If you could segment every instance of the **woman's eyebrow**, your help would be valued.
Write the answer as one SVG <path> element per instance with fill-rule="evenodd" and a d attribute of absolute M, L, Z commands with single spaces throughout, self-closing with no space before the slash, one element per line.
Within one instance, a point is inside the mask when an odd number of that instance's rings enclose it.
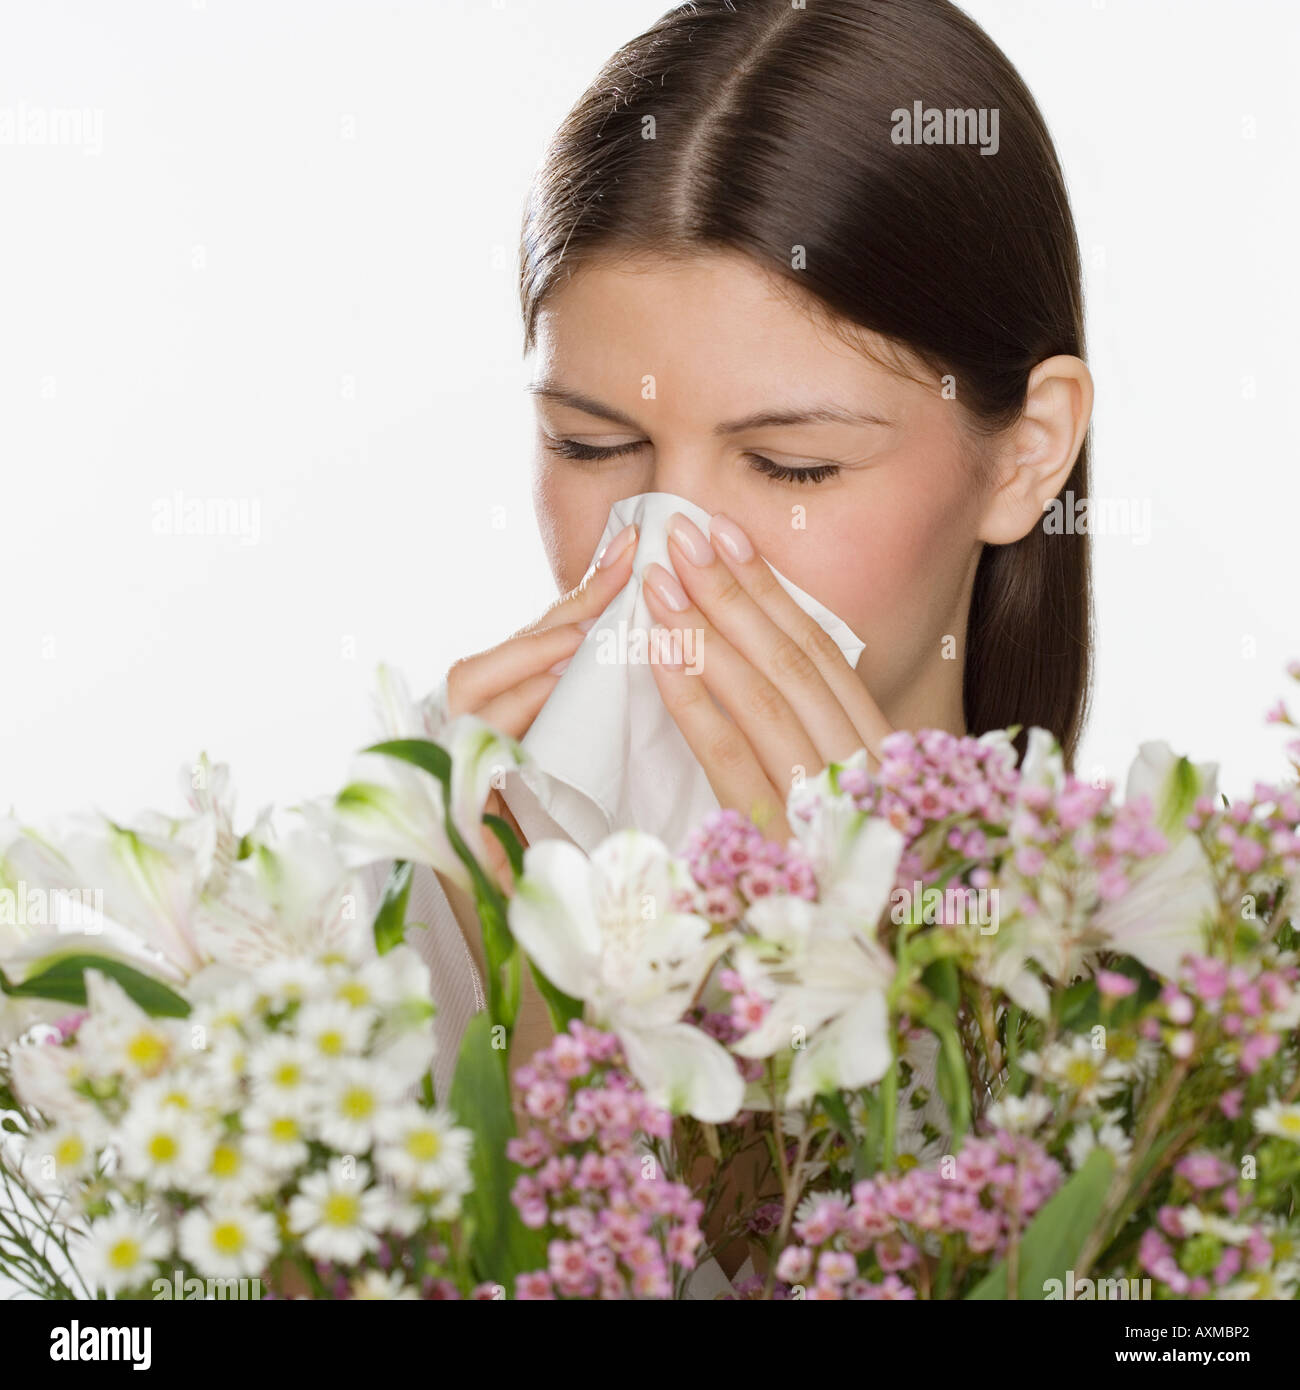
<path fill-rule="evenodd" d="M 773 411 L 763 411 L 715 426 L 714 433 L 721 436 L 755 429 L 806 424 L 837 424 L 891 426 L 894 422 L 874 414 L 852 410 L 829 403 L 820 405 Z M 528 388 L 531 394 L 564 404 L 590 415 L 617 423 L 638 432 L 644 432 L 639 422 L 608 405 L 553 383 L 541 381 L 530 384 Z"/>
<path fill-rule="evenodd" d="M 769 427 L 827 423 L 861 425 L 891 426 L 894 422 L 873 414 L 849 410 L 834 404 L 814 406 L 778 411 L 764 411 L 716 426 L 714 433 L 722 435 Z"/>
<path fill-rule="evenodd" d="M 552 383 L 543 381 L 529 384 L 528 389 L 531 394 L 566 405 L 590 415 L 620 424 L 639 433 L 643 433 L 641 425 L 630 417 L 598 401 Z"/>

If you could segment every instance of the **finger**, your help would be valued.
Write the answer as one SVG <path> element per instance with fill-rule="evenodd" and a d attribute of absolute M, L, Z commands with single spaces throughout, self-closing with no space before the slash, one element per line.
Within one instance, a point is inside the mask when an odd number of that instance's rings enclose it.
<path fill-rule="evenodd" d="M 552 670 L 531 677 L 509 690 L 503 692 L 491 699 L 476 712 L 477 716 L 489 725 L 516 740 L 522 739 L 534 721 L 541 708 L 559 680 L 559 674 Z"/>
<path fill-rule="evenodd" d="M 651 613 L 671 636 L 674 629 L 693 628 L 703 635 L 702 667 L 698 678 L 723 705 L 757 755 L 771 784 L 777 787 L 790 787 L 795 767 L 813 776 L 825 765 L 814 744 L 780 691 L 726 640 L 709 628 L 703 614 L 693 606 L 674 576 L 657 564 L 650 564 L 643 573 L 644 592 Z"/>
<path fill-rule="evenodd" d="M 863 682 L 829 634 L 795 602 L 737 524 L 722 514 L 714 514 L 709 525 L 714 551 L 734 579 L 777 628 L 813 666 L 850 721 L 857 736 L 851 750 L 864 746 L 878 759 L 881 741 L 893 730 Z M 775 672 L 800 664 L 791 649 L 769 650 L 763 658 Z M 849 749 L 836 748 L 832 756 L 841 758 Z M 720 629 L 725 617 L 716 614 Z"/>
<path fill-rule="evenodd" d="M 722 806 L 748 815 L 767 837 L 783 843 L 791 837 L 782 797 L 774 788 L 763 769 L 758 757 L 739 728 L 718 708 L 704 682 L 684 670 L 661 661 L 650 663 L 661 697 Z"/>
<path fill-rule="evenodd" d="M 457 661 L 447 673 L 446 706 L 449 718 L 465 713 L 479 714 L 490 701 L 535 676 L 553 673 L 551 668 L 573 656 L 587 633 L 579 623 L 567 623 L 522 636 L 512 637 L 492 648 Z"/>
<path fill-rule="evenodd" d="M 630 579 L 638 535 L 635 525 L 628 525 L 612 538 L 574 589 L 553 603 L 539 619 L 521 629 L 520 634 L 531 633 L 556 624 L 597 618 Z"/>
<path fill-rule="evenodd" d="M 676 513 L 669 521 L 670 554 L 682 584 L 717 630 L 736 648 L 767 675 L 786 700 L 815 745 L 819 756 L 817 770 L 834 760 L 844 759 L 863 745 L 855 725 L 812 659 L 795 638 L 762 608 L 727 567 L 718 562 L 714 547 L 688 518 Z M 791 601 L 792 606 L 804 619 L 808 616 Z"/>

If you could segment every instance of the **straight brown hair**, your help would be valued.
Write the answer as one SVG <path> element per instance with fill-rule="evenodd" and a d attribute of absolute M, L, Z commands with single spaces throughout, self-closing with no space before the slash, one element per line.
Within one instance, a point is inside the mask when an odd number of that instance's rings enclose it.
<path fill-rule="evenodd" d="M 1030 371 L 1047 356 L 1085 354 L 1079 249 L 1063 176 L 1049 133 L 1031 94 L 1005 55 L 970 18 L 943 0 L 697 0 L 675 8 L 613 55 L 557 130 L 529 193 L 521 241 L 520 286 L 526 352 L 534 346 L 537 316 L 550 290 L 597 253 L 649 251 L 672 255 L 727 248 L 748 255 L 810 295 L 837 319 L 888 339 L 955 384 L 956 398 L 977 430 L 997 431 L 1014 422 L 1023 407 Z M 977 567 L 964 651 L 963 704 L 968 732 L 1038 724 L 1054 733 L 1072 767 L 1089 699 L 1092 628 L 1089 539 L 1085 531 L 1049 535 L 1040 523 L 1014 544 L 985 546 Z M 923 110 L 997 112 L 997 152 L 969 143 L 902 143 L 894 138 L 919 101 Z M 1088 496 L 1087 442 L 1061 491 Z"/>

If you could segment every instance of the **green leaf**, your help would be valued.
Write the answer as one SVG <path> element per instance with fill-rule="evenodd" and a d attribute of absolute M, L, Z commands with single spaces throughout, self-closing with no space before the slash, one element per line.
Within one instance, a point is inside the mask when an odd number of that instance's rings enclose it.
<path fill-rule="evenodd" d="M 373 928 L 375 945 L 378 954 L 383 955 L 404 941 L 406 910 L 411 888 L 413 868 L 408 861 L 395 861 L 385 886 L 383 898 L 374 920 Z"/>
<path fill-rule="evenodd" d="M 60 957 L 51 955 L 43 967 L 20 984 L 12 984 L 0 970 L 0 991 L 12 997 L 36 997 L 85 1007 L 87 1000 L 84 972 L 92 968 L 115 980 L 140 1007 L 152 1016 L 182 1018 L 190 1014 L 190 1004 L 160 980 L 113 957 L 81 952 Z"/>
<path fill-rule="evenodd" d="M 514 831 L 513 827 L 503 818 L 491 813 L 484 813 L 483 820 L 502 845 L 507 855 L 513 876 L 516 882 L 523 876 L 523 848 Z"/>
<path fill-rule="evenodd" d="M 935 999 L 923 1013 L 921 1021 L 934 1033 L 940 1044 L 936 1067 L 936 1082 L 948 1112 L 952 1130 L 951 1142 L 956 1147 L 961 1141 L 971 1124 L 971 1107 L 970 1082 L 961 1041 L 957 1031 L 955 1012 L 945 1000 Z"/>
<path fill-rule="evenodd" d="M 447 751 L 437 744 L 427 740 L 413 739 L 387 740 L 373 745 L 362 751 L 395 757 L 421 768 L 435 777 L 447 787 L 451 774 L 451 759 Z"/>
<path fill-rule="evenodd" d="M 960 990 L 958 970 L 954 961 L 950 959 L 940 959 L 932 962 L 922 973 L 922 982 L 932 994 L 946 1003 L 955 1015 L 960 1005 Z"/>
<path fill-rule="evenodd" d="M 1019 1247 L 1017 1293 L 1020 1300 L 1043 1300 L 1047 1281 L 1057 1279 L 1064 1282 L 1100 1216 L 1114 1172 L 1114 1155 L 1098 1146 L 1089 1153 L 1082 1166 L 1042 1208 L 1022 1236 Z M 1007 1268 L 1004 1260 L 966 1297 L 973 1300 L 1000 1300 L 1008 1298 Z"/>
<path fill-rule="evenodd" d="M 470 1164 L 475 1190 L 465 1198 L 465 1209 L 471 1231 L 470 1251 L 477 1278 L 502 1284 L 512 1297 L 516 1275 L 546 1266 L 544 1235 L 524 1226 L 509 1196 L 519 1169 L 506 1157 L 506 1144 L 515 1131 L 505 1071 L 492 1045 L 494 1024 L 489 1014 L 480 1012 L 470 1019 L 462 1040 L 449 1103 L 459 1122 L 471 1128 L 475 1135 Z"/>

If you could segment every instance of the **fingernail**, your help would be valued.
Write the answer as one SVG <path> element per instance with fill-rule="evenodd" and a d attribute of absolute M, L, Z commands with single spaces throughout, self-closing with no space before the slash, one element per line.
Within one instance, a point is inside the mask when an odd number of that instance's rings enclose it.
<path fill-rule="evenodd" d="M 703 534 L 690 519 L 679 513 L 674 513 L 670 518 L 668 524 L 669 533 L 681 548 L 691 564 L 701 567 L 711 564 L 715 558 L 715 553 Z"/>
<path fill-rule="evenodd" d="M 567 657 L 557 662 L 549 668 L 549 673 L 558 675 L 562 673 L 570 664 L 572 657 Z"/>
<path fill-rule="evenodd" d="M 738 562 L 744 563 L 752 559 L 754 555 L 753 547 L 741 529 L 731 520 L 720 514 L 714 514 L 710 521 L 710 535 L 723 546 L 731 557 Z"/>
<path fill-rule="evenodd" d="M 592 628 L 597 620 L 594 618 L 580 621 L 577 625 L 581 631 L 586 632 Z"/>
<path fill-rule="evenodd" d="M 595 569 L 605 569 L 622 555 L 635 535 L 635 528 L 634 524 L 628 524 L 607 543 L 598 554 L 595 563 Z"/>
<path fill-rule="evenodd" d="M 643 583 L 648 583 L 663 603 L 672 610 L 678 612 L 685 611 L 688 606 L 688 599 L 678 580 L 672 574 L 656 563 L 652 563 L 644 570 Z"/>

